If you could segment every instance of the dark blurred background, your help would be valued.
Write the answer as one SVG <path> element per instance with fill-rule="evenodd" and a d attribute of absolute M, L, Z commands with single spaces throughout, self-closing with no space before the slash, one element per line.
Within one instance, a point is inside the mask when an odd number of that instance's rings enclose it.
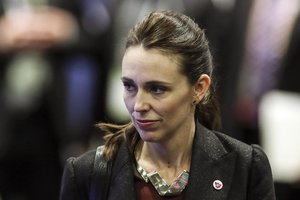
<path fill-rule="evenodd" d="M 262 145 L 270 160 L 274 176 L 277 199 L 287 200 L 300 199 L 300 78 L 300 0 L 138 0 L 4 0 L 0 0 L 0 190 L 0 200 L 58 200 L 60 181 L 65 160 L 71 156 L 76 156 L 103 143 L 102 134 L 93 126 L 98 122 L 110 122 L 121 123 L 128 120 L 122 97 L 122 88 L 120 80 L 120 66 L 125 38 L 129 29 L 147 13 L 153 10 L 173 9 L 191 16 L 206 31 L 214 58 L 218 94 L 221 106 L 223 124 L 221 131 L 247 143 L 256 143 Z"/>

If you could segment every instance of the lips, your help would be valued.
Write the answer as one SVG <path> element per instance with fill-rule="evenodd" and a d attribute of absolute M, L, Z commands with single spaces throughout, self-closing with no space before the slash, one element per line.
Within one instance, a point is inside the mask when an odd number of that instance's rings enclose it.
<path fill-rule="evenodd" d="M 156 126 L 157 122 L 161 121 L 159 120 L 153 120 L 141 119 L 137 119 L 136 121 L 135 119 L 137 126 L 141 129 L 147 129 L 154 128 Z"/>

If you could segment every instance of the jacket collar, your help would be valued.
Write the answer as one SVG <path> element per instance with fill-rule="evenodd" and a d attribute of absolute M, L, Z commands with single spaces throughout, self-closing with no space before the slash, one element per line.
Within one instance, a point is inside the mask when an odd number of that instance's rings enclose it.
<path fill-rule="evenodd" d="M 192 157 L 189 182 L 185 191 L 185 199 L 191 200 L 196 199 L 226 199 L 230 188 L 235 165 L 236 154 L 233 152 L 228 152 L 215 134 L 200 124 L 197 124 L 195 136 L 193 144 Z M 124 199 L 136 199 L 135 192 L 132 159 L 125 143 L 122 143 L 120 147 L 115 160 L 112 170 L 112 175 L 110 184 L 109 199 L 116 199 L 120 200 Z M 213 187 L 213 183 L 216 179 L 223 183 L 223 189 L 217 190 Z"/>
<path fill-rule="evenodd" d="M 235 166 L 236 155 L 235 152 L 228 152 L 215 134 L 200 124 L 197 124 L 196 133 L 195 133 L 190 171 L 190 175 L 189 182 L 186 189 L 186 199 L 190 200 L 195 199 L 226 199 L 228 193 L 231 186 L 231 182 Z M 213 183 L 217 180 L 222 181 L 223 187 L 219 190 L 215 189 Z"/>

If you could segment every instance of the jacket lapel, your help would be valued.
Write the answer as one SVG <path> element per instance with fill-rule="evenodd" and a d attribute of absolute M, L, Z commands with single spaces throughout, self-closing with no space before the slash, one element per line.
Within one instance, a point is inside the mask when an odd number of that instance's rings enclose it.
<path fill-rule="evenodd" d="M 211 199 L 216 200 L 227 199 L 227 196 L 231 186 L 232 177 L 235 169 L 236 152 L 227 152 L 227 151 L 214 133 L 197 123 L 197 129 L 195 135 L 193 147 L 193 152 L 190 172 L 190 176 L 188 185 L 186 189 L 186 199 L 191 200 L 195 199 L 199 200 L 200 199 L 207 200 Z M 215 180 L 219 180 L 223 185 L 220 190 L 215 189 L 213 184 Z"/>
<path fill-rule="evenodd" d="M 130 158 L 130 154 L 127 148 L 125 143 L 122 143 L 119 149 L 113 165 L 111 178 L 109 195 L 108 199 L 111 200 L 128 200 L 128 199 L 132 200 L 136 199 L 135 194 L 134 179 L 133 172 L 132 159 Z"/>

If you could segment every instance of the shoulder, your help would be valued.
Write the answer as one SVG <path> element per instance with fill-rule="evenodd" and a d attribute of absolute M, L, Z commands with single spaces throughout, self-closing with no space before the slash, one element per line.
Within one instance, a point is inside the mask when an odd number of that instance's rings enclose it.
<path fill-rule="evenodd" d="M 212 131 L 212 135 L 213 133 L 218 139 L 226 150 L 228 152 L 234 151 L 241 155 L 247 156 L 251 156 L 254 150 L 262 151 L 261 147 L 258 146 L 260 145 L 252 144 L 251 145 L 236 139 L 225 134 L 220 132 L 214 131 Z"/>
<path fill-rule="evenodd" d="M 214 160 L 221 158 L 229 154 L 234 153 L 239 157 L 241 162 L 247 162 L 251 164 L 250 162 L 262 159 L 267 159 L 267 157 L 263 150 L 259 145 L 255 144 L 248 144 L 242 141 L 238 140 L 223 133 L 216 131 L 208 129 L 200 124 L 197 124 L 197 133 L 195 136 L 195 148 L 201 148 L 204 153 Z"/>
<path fill-rule="evenodd" d="M 74 170 L 74 172 L 87 173 L 91 172 L 93 167 L 95 155 L 96 154 L 96 150 L 91 150 L 87 152 L 86 152 L 81 155 L 77 157 L 71 157 L 65 162 L 67 162 L 66 165 L 71 165 L 71 166 Z"/>
<path fill-rule="evenodd" d="M 262 147 L 257 144 L 248 144 L 246 143 L 229 136 L 223 133 L 215 131 L 213 131 L 213 135 L 214 133 L 218 138 L 226 150 L 230 152 L 231 151 L 235 151 L 242 155 L 253 157 L 266 157 L 266 155 L 263 150 Z"/>
<path fill-rule="evenodd" d="M 249 167 L 257 173 L 259 173 L 259 170 L 262 175 L 267 172 L 269 173 L 271 171 L 270 164 L 268 158 L 263 149 L 260 145 L 256 144 L 247 144 L 243 142 L 229 136 L 223 133 L 218 132 L 214 131 L 213 133 L 218 137 L 219 141 L 220 141 L 227 152 L 235 152 L 239 158 L 239 160 Z"/>
<path fill-rule="evenodd" d="M 80 198 L 79 197 L 84 198 L 87 196 L 87 192 L 89 189 L 91 176 L 93 172 L 94 160 L 95 160 L 96 150 L 91 150 L 77 157 L 70 157 L 66 162 L 64 169 L 61 185 L 61 199 L 73 199 L 71 198 L 67 198 L 64 196 L 70 196 L 74 195 L 74 199 Z M 75 198 L 75 195 L 79 196 Z"/>

